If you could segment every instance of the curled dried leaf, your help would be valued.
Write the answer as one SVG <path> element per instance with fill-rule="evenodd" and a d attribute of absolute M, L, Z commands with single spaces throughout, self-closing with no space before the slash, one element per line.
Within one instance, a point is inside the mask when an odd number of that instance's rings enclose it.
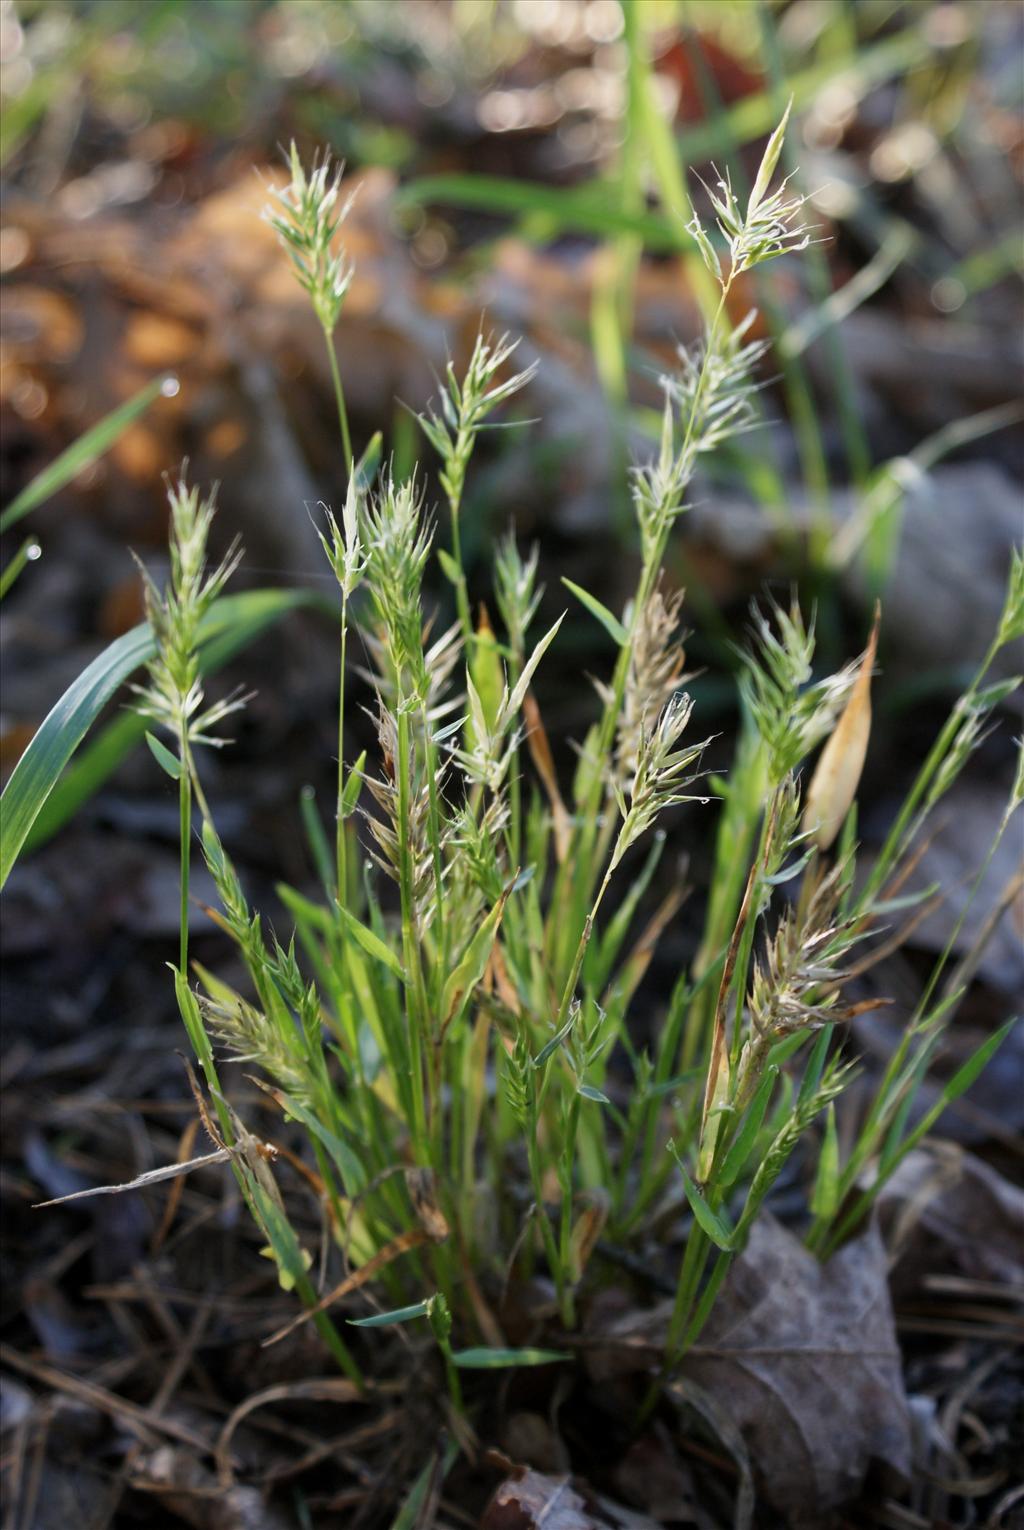
<path fill-rule="evenodd" d="M 827 850 L 834 841 L 854 800 L 865 760 L 871 725 L 870 684 L 877 646 L 881 607 L 877 603 L 872 631 L 847 703 L 819 758 L 807 796 L 803 822 L 804 830 L 812 835 L 819 850 Z"/>

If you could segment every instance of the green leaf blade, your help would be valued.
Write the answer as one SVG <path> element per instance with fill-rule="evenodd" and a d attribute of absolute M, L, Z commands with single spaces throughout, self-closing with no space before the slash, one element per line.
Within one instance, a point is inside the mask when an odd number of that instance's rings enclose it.
<path fill-rule="evenodd" d="M 162 374 L 102 419 L 74 442 L 26 485 L 0 517 L 0 532 L 5 531 L 46 500 L 111 448 L 134 420 L 140 415 L 171 385 L 177 391 L 177 380 L 168 374 Z"/>
<path fill-rule="evenodd" d="M 405 983 L 405 971 L 397 956 L 384 941 L 341 904 L 336 904 L 337 910 L 346 931 L 350 934 L 366 953 L 380 962 L 401 981 Z"/>
<path fill-rule="evenodd" d="M 573 1356 L 567 1352 L 539 1349 L 502 1349 L 470 1348 L 452 1352 L 452 1359 L 455 1365 L 462 1369 L 486 1370 L 541 1366 L 571 1360 Z"/>
<path fill-rule="evenodd" d="M 669 1147 L 678 1164 L 682 1178 L 685 1192 L 696 1222 L 713 1244 L 724 1252 L 733 1252 L 735 1245 L 735 1230 L 727 1224 L 723 1216 L 713 1210 L 691 1177 L 674 1145 L 670 1142 Z"/>
<path fill-rule="evenodd" d="M 595 597 L 563 575 L 562 582 L 606 630 L 620 648 L 628 642 L 628 634 L 624 626 L 614 614 Z"/>
<path fill-rule="evenodd" d="M 156 737 L 151 732 L 146 731 L 145 740 L 154 758 L 164 772 L 174 781 L 180 780 L 182 769 L 181 761 Z"/>
<path fill-rule="evenodd" d="M 36 848 L 52 836 L 101 785 L 146 733 L 146 720 L 131 711 L 115 718 L 66 776 L 64 770 L 96 718 L 131 674 L 155 655 L 151 628 L 144 622 L 113 642 L 82 672 L 46 716 L 18 762 L 0 798 L 0 888 L 24 847 Z M 317 598 L 304 591 L 261 589 L 221 597 L 211 608 L 200 629 L 200 666 L 203 674 L 212 674 L 274 621 L 300 606 L 318 604 Z"/>
<path fill-rule="evenodd" d="M 52 708 L 17 763 L 0 800 L 0 887 L 5 883 L 39 811 L 72 753 L 101 709 L 111 699 L 126 679 L 155 653 L 153 635 L 145 622 L 115 641 L 88 666 Z"/>
<path fill-rule="evenodd" d="M 391 1326 L 408 1322 L 427 1315 L 432 1298 L 428 1298 L 403 1308 L 375 1314 L 359 1319 L 347 1319 L 349 1326 L 370 1327 Z"/>

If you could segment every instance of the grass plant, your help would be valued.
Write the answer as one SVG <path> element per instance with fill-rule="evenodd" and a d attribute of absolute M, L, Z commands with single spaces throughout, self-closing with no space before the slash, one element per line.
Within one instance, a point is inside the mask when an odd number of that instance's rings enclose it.
<path fill-rule="evenodd" d="M 699 460 L 751 426 L 756 346 L 728 322 L 727 297 L 738 274 L 808 246 L 802 199 L 776 177 L 787 123 L 782 119 L 742 204 L 725 175 L 708 193 L 713 226 L 692 215 L 689 235 L 717 294 L 703 342 L 666 378 L 659 448 L 630 475 L 640 554 L 634 597 L 619 614 L 573 583 L 569 588 L 617 645 L 566 799 L 531 688 L 542 661 L 556 650 L 560 621 L 536 636 L 538 558 L 507 540 L 496 553 L 494 599 L 502 630 L 473 622 L 459 536 L 463 489 L 480 431 L 530 380 L 515 368 L 515 344 L 481 336 L 461 377 L 453 365 L 422 430 L 438 455 L 447 515 L 439 563 L 454 592 L 454 621 L 446 630 L 423 605 L 424 571 L 442 535 L 426 502 L 424 473 L 355 470 L 340 387 L 337 402 L 348 481 L 340 520 L 327 511 L 322 541 L 340 591 L 339 762 L 334 853 L 307 809 L 323 898 L 279 886 L 295 930 L 285 944 L 250 904 L 202 789 L 201 751 L 241 700 L 204 701 L 198 635 L 237 560 L 206 564 L 212 501 L 182 481 L 171 488 L 171 581 L 162 593 L 147 579 L 147 607 L 157 646 L 139 707 L 155 729 L 153 755 L 179 785 L 182 931 L 174 978 L 179 1006 L 243 1194 L 288 1285 L 293 1285 L 341 1366 L 359 1373 L 327 1309 L 375 1282 L 393 1304 L 372 1323 L 427 1320 L 440 1350 L 453 1408 L 462 1410 L 461 1370 L 547 1363 L 559 1353 L 507 1348 L 493 1298 L 514 1271 L 544 1270 L 554 1287 L 558 1326 L 571 1331 L 596 1241 L 644 1245 L 666 1200 L 683 1194 L 692 1214 L 663 1361 L 668 1374 L 699 1336 L 732 1261 L 794 1152 L 822 1145 L 808 1193 L 808 1244 L 824 1258 L 861 1225 L 886 1177 L 995 1052 L 1004 1027 L 957 1071 L 925 1114 L 914 1114 L 915 1097 L 955 1014 L 964 982 L 942 985 L 946 951 L 845 1155 L 838 1150 L 834 1106 L 854 1073 L 847 1023 L 862 1008 L 849 985 L 894 937 L 890 921 L 923 900 L 901 892 L 925 820 L 951 786 L 1013 682 L 989 682 L 994 657 L 1024 632 L 1024 558 L 1015 557 L 1002 620 L 984 663 L 951 712 L 872 865 L 858 873 L 855 798 L 868 739 L 877 624 L 859 661 L 824 675 L 815 666 L 815 626 L 796 601 L 754 610 L 740 678 L 742 724 L 733 770 L 712 781 L 684 679 L 677 593 L 667 588 L 662 564 Z M 631 1010 L 658 935 L 681 901 L 673 892 L 644 929 L 635 921 L 681 803 L 711 813 L 719 815 L 703 939 L 642 1051 L 630 1037 Z M 257 1071 L 271 1100 L 307 1133 L 327 1224 L 350 1266 L 341 1286 L 318 1296 L 271 1166 L 232 1109 L 224 1082 L 230 1062 Z M 339 185 L 325 158 L 308 175 L 293 152 L 291 186 L 275 195 L 274 223 L 331 341 L 351 268 L 337 242 Z M 188 964 L 189 871 L 197 832 L 221 903 L 215 917 L 236 946 L 248 977 L 244 991 Z M 358 621 L 374 671 L 376 757 L 346 765 L 345 636 Z"/>

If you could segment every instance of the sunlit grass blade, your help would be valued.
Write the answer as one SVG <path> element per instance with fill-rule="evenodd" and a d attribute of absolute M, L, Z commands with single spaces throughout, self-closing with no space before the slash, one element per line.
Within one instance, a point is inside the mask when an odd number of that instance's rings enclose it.
<path fill-rule="evenodd" d="M 179 390 L 177 380 L 169 373 L 155 379 L 88 430 L 35 477 L 16 497 L 0 516 L 0 532 L 5 531 L 51 496 L 112 447 L 132 422 L 148 408 L 161 394 L 171 397 Z"/>
<path fill-rule="evenodd" d="M 41 551 L 38 543 L 34 537 L 28 537 L 22 543 L 0 575 L 0 602 L 4 599 L 28 563 L 39 558 Z"/>
<path fill-rule="evenodd" d="M 96 718 L 126 680 L 154 654 L 153 636 L 148 623 L 142 623 L 107 647 L 70 686 L 44 720 L 15 767 L 0 800 L 0 887 L 5 882 L 16 859 L 27 843 L 35 848 L 55 833 L 102 784 L 145 734 L 147 722 L 133 713 L 115 719 L 78 766 L 62 780 L 63 771 Z M 256 590 L 223 597 L 212 607 L 201 630 L 203 670 L 212 672 L 255 638 L 270 623 L 297 607 L 313 603 L 315 598 L 302 591 Z"/>

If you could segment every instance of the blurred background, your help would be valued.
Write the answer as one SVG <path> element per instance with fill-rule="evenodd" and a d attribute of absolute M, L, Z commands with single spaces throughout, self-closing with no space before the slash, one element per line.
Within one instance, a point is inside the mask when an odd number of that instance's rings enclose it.
<path fill-rule="evenodd" d="M 356 199 L 344 235 L 356 272 L 336 340 L 357 451 L 379 430 L 400 472 L 428 454 L 416 423 L 451 355 L 459 364 L 481 324 L 516 335 L 538 378 L 473 467 L 462 520 L 472 596 L 489 601 L 488 546 L 509 524 L 542 546 L 545 621 L 561 611 L 565 573 L 619 611 L 634 579 L 628 465 L 653 450 L 661 373 L 699 335 L 710 293 L 685 227 L 709 180 L 728 171 L 742 199 L 770 131 L 793 98 L 785 168 L 808 203 L 816 243 L 736 285 L 733 321 L 757 307 L 756 333 L 771 341 L 759 378 L 758 427 L 705 467 L 668 559 L 672 580 L 685 587 L 694 695 L 727 763 L 737 720 L 733 671 L 751 597 L 796 588 L 817 613 L 823 666 L 862 649 L 875 596 L 883 600 L 881 671 L 860 831 L 870 846 L 999 619 L 1011 545 L 1021 537 L 1024 8 L 1012 0 L 53 0 L 0 0 L 0 416 L 4 506 L 89 427 L 151 383 L 152 395 L 103 454 L 3 535 L 3 563 L 30 537 L 33 555 L 4 601 L 0 765 L 7 774 L 48 709 L 92 657 L 142 618 L 134 551 L 159 573 L 167 531 L 163 476 L 188 458 L 194 479 L 220 482 L 220 541 L 240 533 L 248 553 L 235 588 L 286 587 L 334 598 L 308 508 L 341 501 L 343 470 L 323 338 L 260 211 L 292 139 L 307 160 L 322 145 L 343 159 Z M 131 751 L 115 704 L 104 746 L 41 822 L 4 895 L 6 1337 L 64 1364 L 125 1365 L 144 1321 L 117 1286 L 159 1232 L 136 1196 L 40 1220 L 30 1202 L 173 1158 L 191 1109 L 174 1052 L 181 1038 L 163 963 L 173 953 L 177 913 L 176 800 L 146 752 Z M 295 826 L 303 787 L 330 803 L 335 633 L 314 604 L 242 648 L 225 675 L 260 691 L 209 776 L 221 830 L 259 901 L 277 878 L 308 882 L 312 869 Z M 1020 716 L 1013 700 L 952 795 L 941 841 L 926 851 L 917 878 L 944 884 L 949 897 L 884 976 L 906 994 L 951 932 L 1006 801 Z M 537 689 L 566 771 L 595 706 L 587 675 L 606 670 L 611 644 L 583 610 L 572 611 Z M 966 1051 L 1003 1013 L 1024 980 L 1020 899 L 990 939 L 969 1006 Z M 1020 1133 L 1019 1058 L 1008 1045 L 951 1131 L 972 1144 Z M 967 949 L 1020 860 L 1013 833 L 956 939 Z M 198 1286 L 233 1269 L 227 1234 L 189 1251 L 175 1278 Z M 251 1373 L 258 1320 L 242 1314 L 222 1366 Z M 696 897 L 691 924 L 665 938 L 664 981 L 692 949 L 702 910 Z M 714 823 L 688 819 L 686 842 L 698 886 Z M 217 934 L 196 909 L 196 952 L 221 959 Z M 859 1037 L 869 1056 L 891 1045 L 885 1029 Z M 184 1205 L 202 1220 L 204 1194 L 189 1187 Z"/>

